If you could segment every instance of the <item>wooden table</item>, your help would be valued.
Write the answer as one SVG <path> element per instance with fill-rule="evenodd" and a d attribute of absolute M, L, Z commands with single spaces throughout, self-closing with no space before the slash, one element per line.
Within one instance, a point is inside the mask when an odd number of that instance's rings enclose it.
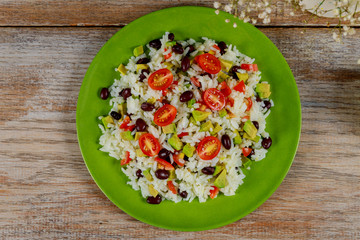
<path fill-rule="evenodd" d="M 301 139 L 297 154 L 289 174 L 275 193 L 253 213 L 238 221 L 222 228 L 201 232 L 176 232 L 157 228 L 141 222 L 124 213 L 108 200 L 93 181 L 84 164 L 78 147 L 75 123 L 76 102 L 83 77 L 90 63 L 103 44 L 124 25 L 139 17 L 156 10 L 173 6 L 194 5 L 211 7 L 213 2 L 208 0 L 195 1 L 185 0 L 141 0 L 137 1 L 123 0 L 53 0 L 1 0 L 0 5 L 0 154 L 1 158 L 0 175 L 0 239 L 22 238 L 26 239 L 41 238 L 45 239 L 66 238 L 98 239 L 103 238 L 170 238 L 183 239 L 212 238 L 225 239 L 232 238 L 255 239 L 334 239 L 359 239 L 360 221 L 360 65 L 355 64 L 360 57 L 360 28 L 355 36 L 344 39 L 344 44 L 338 44 L 333 41 L 325 19 L 317 19 L 307 28 L 302 23 L 311 15 L 299 12 L 293 17 L 289 17 L 289 10 L 280 2 L 270 25 L 258 25 L 259 29 L 267 35 L 281 51 L 292 69 L 300 92 L 303 118 Z M 329 24 L 337 24 L 332 20 Z"/>

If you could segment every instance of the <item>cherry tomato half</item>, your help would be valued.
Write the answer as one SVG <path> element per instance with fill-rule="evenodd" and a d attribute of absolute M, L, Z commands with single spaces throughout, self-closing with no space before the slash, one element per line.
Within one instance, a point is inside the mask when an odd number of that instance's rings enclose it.
<path fill-rule="evenodd" d="M 173 106 L 168 104 L 165 104 L 165 105 L 157 110 L 154 114 L 154 122 L 159 126 L 166 126 L 170 124 L 174 121 L 175 118 L 177 113 L 177 109 Z"/>
<path fill-rule="evenodd" d="M 197 153 L 201 159 L 206 160 L 210 160 L 216 157 L 220 151 L 221 147 L 221 143 L 217 138 L 212 136 L 209 136 L 202 139 L 197 147 Z"/>
<path fill-rule="evenodd" d="M 206 54 L 199 55 L 197 59 L 197 61 L 200 67 L 205 71 L 211 74 L 215 74 L 219 73 L 221 69 L 221 65 L 219 60 L 213 55 L 208 53 L 204 53 Z"/>
<path fill-rule="evenodd" d="M 149 133 L 145 133 L 147 134 L 143 134 L 139 139 L 139 145 L 141 150 L 145 155 L 150 156 L 154 156 L 158 154 L 160 150 L 160 144 L 158 140 L 151 134 Z"/>
<path fill-rule="evenodd" d="M 220 110 L 225 106 L 226 100 L 226 99 L 223 93 L 221 93 L 218 89 L 214 88 L 210 88 L 206 90 L 203 95 L 203 99 L 208 106 L 213 110 Z"/>
<path fill-rule="evenodd" d="M 155 90 L 164 90 L 166 89 L 170 86 L 173 81 L 173 75 L 170 70 L 166 69 L 168 68 L 164 68 L 159 70 L 158 70 L 153 73 L 149 76 L 148 83 L 151 88 Z"/>

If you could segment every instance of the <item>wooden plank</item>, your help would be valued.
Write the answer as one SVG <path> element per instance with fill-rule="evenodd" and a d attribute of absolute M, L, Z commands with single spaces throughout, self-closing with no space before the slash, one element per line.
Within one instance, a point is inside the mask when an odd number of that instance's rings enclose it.
<path fill-rule="evenodd" d="M 154 11 L 170 7 L 181 6 L 198 6 L 213 7 L 214 0 L 203 0 L 199 1 L 185 0 L 141 0 L 137 1 L 119 0 L 93 0 L 89 1 L 75 0 L 20 0 L 14 1 L 10 0 L 0 1 L 0 26 L 119 26 L 124 25 L 144 15 Z M 284 1 L 275 1 L 276 8 L 270 26 L 303 26 L 305 20 L 311 19 L 311 14 L 306 12 L 297 11 L 293 17 L 289 15 L 293 8 L 288 5 L 284 5 Z M 338 20 L 325 18 L 316 18 L 311 21 L 310 26 L 326 26 L 329 24 L 336 25 Z M 229 1 L 221 0 L 224 4 Z M 260 21 L 257 25 L 263 25 Z"/>
<path fill-rule="evenodd" d="M 360 149 L 360 71 L 356 61 L 360 54 L 359 32 L 355 37 L 347 39 L 342 46 L 333 42 L 326 29 L 310 29 L 300 35 L 301 28 L 286 29 L 270 28 L 262 29 L 274 42 L 283 53 L 294 73 L 301 97 L 303 118 L 301 142 L 293 165 L 287 177 L 272 197 L 257 210 L 241 220 L 222 228 L 201 232 L 177 232 L 156 228 L 136 220 L 124 213 L 109 201 L 93 182 L 83 162 L 77 143 L 75 123 L 76 102 L 82 79 L 92 59 L 103 44 L 116 32 L 119 28 L 2 28 L 0 34 L 0 51 L 2 55 L 0 62 L 0 143 L 0 237 L 6 239 L 20 238 L 27 239 L 39 238 L 48 239 L 79 238 L 83 239 L 124 238 L 235 239 L 315 239 L 358 239 L 360 227 L 359 211 Z"/>

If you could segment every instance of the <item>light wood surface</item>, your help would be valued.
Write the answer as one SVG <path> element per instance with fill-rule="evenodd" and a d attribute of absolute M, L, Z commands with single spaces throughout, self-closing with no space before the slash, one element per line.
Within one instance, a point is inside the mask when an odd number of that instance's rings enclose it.
<path fill-rule="evenodd" d="M 147 9 L 140 1 L 105 1 L 109 6 L 98 1 L 69 1 L 68 5 L 60 1 L 36 1 L 32 4 L 28 1 L 1 1 L 0 24 L 7 27 L 0 28 L 0 187 L 0 239 L 103 239 L 107 238 L 222 239 L 360 239 L 360 221 L 360 65 L 355 64 L 360 55 L 360 31 L 353 37 L 345 39 L 342 45 L 334 42 L 328 29 L 281 26 L 288 23 L 279 20 L 276 27 L 260 28 L 275 44 L 283 54 L 292 69 L 299 89 L 302 106 L 302 133 L 297 155 L 288 175 L 275 193 L 253 213 L 238 221 L 222 228 L 200 232 L 175 232 L 154 227 L 141 222 L 127 215 L 110 202 L 96 185 L 84 165 L 77 142 L 75 122 L 76 102 L 82 79 L 91 61 L 101 47 L 119 28 L 115 27 L 58 27 L 64 25 L 88 23 L 102 25 L 124 24 L 148 12 L 170 6 L 191 4 L 208 6 L 212 1 L 146 1 L 149 5 Z M 51 27 L 16 27 L 16 25 L 39 25 Z M 57 7 L 58 15 L 44 10 Z M 116 19 L 114 5 L 122 13 Z M 103 8 L 112 13 L 107 21 L 107 13 L 101 13 Z M 83 22 L 87 15 L 90 20 Z"/>

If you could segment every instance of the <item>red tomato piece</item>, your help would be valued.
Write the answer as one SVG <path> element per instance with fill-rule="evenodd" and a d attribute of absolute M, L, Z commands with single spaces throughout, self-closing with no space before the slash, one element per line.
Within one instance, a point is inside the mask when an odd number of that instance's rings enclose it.
<path fill-rule="evenodd" d="M 246 116 L 241 119 L 245 120 L 249 120 L 250 117 L 248 116 Z"/>
<path fill-rule="evenodd" d="M 121 165 L 125 165 L 129 163 L 131 163 L 129 162 L 133 159 L 130 158 L 130 153 L 131 152 L 127 151 L 125 153 L 125 157 L 123 160 L 122 159 L 120 163 Z"/>
<path fill-rule="evenodd" d="M 223 82 L 219 84 L 220 90 L 226 98 L 228 96 L 230 95 L 232 91 L 225 81 L 223 81 Z"/>
<path fill-rule="evenodd" d="M 166 96 L 166 95 L 168 91 L 167 89 L 163 90 L 162 91 L 162 95 L 165 96 Z"/>
<path fill-rule="evenodd" d="M 170 53 L 169 53 L 165 55 L 164 54 L 164 58 L 165 60 L 170 58 L 172 55 L 171 51 Z M 167 50 L 165 47 L 164 49 L 165 53 Z"/>
<path fill-rule="evenodd" d="M 194 86 L 199 87 L 201 87 L 201 83 L 199 81 L 196 77 L 191 77 L 190 80 Z"/>
<path fill-rule="evenodd" d="M 173 159 L 174 161 L 178 166 L 183 167 L 185 164 L 185 160 L 179 157 L 180 154 L 173 154 Z"/>
<path fill-rule="evenodd" d="M 166 68 L 164 68 L 156 71 L 149 76 L 148 83 L 151 88 L 155 90 L 164 90 L 168 88 L 171 84 L 173 81 L 173 75 L 171 71 Z"/>
<path fill-rule="evenodd" d="M 210 198 L 213 199 L 216 197 L 219 192 L 219 188 L 215 186 L 212 186 L 213 189 L 210 190 Z"/>
<path fill-rule="evenodd" d="M 250 97 L 246 99 L 246 103 L 247 107 L 246 111 L 249 111 L 251 108 L 253 104 L 253 103 Z"/>
<path fill-rule="evenodd" d="M 213 47 L 214 48 L 218 50 L 219 51 L 220 51 L 220 47 L 219 49 L 218 45 L 214 44 Z"/>
<path fill-rule="evenodd" d="M 173 106 L 168 104 L 165 104 L 165 105 L 158 109 L 154 114 L 154 122 L 159 126 L 166 126 L 170 124 L 174 121 L 175 118 L 177 113 L 177 109 Z"/>
<path fill-rule="evenodd" d="M 150 156 L 154 156 L 158 154 L 160 150 L 160 144 L 158 140 L 151 134 L 149 133 L 145 133 L 147 134 L 143 134 L 139 139 L 139 145 L 141 150 L 145 155 Z"/>
<path fill-rule="evenodd" d="M 241 64 L 241 69 L 248 71 L 258 71 L 258 67 L 257 64 Z"/>
<path fill-rule="evenodd" d="M 239 84 L 238 84 L 234 87 L 234 91 L 235 90 L 239 92 L 244 93 L 246 89 L 246 87 L 244 81 L 240 81 Z"/>
<path fill-rule="evenodd" d="M 209 73 L 212 74 L 217 74 L 221 69 L 221 65 L 219 59 L 214 56 L 214 55 L 208 53 L 204 53 L 206 54 L 199 55 L 197 61 L 199 65 L 204 71 Z"/>
<path fill-rule="evenodd" d="M 170 163 L 165 160 L 158 157 L 154 157 L 156 158 L 154 160 L 164 167 L 165 170 L 171 170 L 175 168 L 170 164 Z"/>
<path fill-rule="evenodd" d="M 234 99 L 230 97 L 228 97 L 226 101 L 226 105 L 230 105 L 228 106 L 232 107 L 234 106 Z"/>
<path fill-rule="evenodd" d="M 251 153 L 252 149 L 253 148 L 243 148 L 242 151 L 243 155 L 246 157 Z"/>
<path fill-rule="evenodd" d="M 223 93 L 221 93 L 218 89 L 214 88 L 209 88 L 204 92 L 203 99 L 207 105 L 208 106 L 213 110 L 220 110 L 225 106 L 226 100 L 226 99 Z"/>
<path fill-rule="evenodd" d="M 201 159 L 206 160 L 210 160 L 216 157 L 220 151 L 221 147 L 221 143 L 217 138 L 212 136 L 208 136 L 201 140 L 197 147 L 197 153 Z"/>
<path fill-rule="evenodd" d="M 132 131 L 135 127 L 135 125 L 127 125 L 129 124 L 131 120 L 129 116 L 126 116 L 123 121 L 121 125 L 120 124 L 120 129 L 123 129 L 125 131 Z"/>
<path fill-rule="evenodd" d="M 186 136 L 190 135 L 189 134 L 188 132 L 183 132 L 179 134 L 178 135 L 179 138 Z"/>
<path fill-rule="evenodd" d="M 173 194 L 177 194 L 176 188 L 175 187 L 172 181 L 168 181 L 167 184 L 169 189 Z"/>

